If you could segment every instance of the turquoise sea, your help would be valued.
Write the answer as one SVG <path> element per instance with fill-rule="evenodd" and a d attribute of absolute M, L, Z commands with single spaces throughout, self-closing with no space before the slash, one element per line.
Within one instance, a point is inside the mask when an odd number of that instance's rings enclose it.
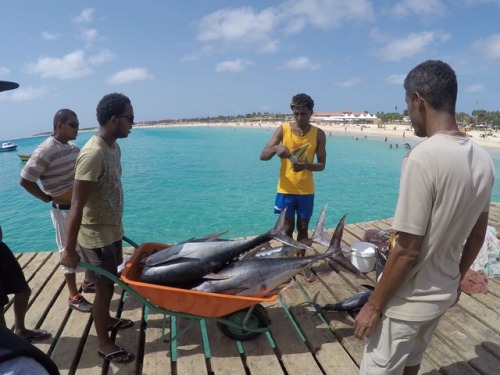
<path fill-rule="evenodd" d="M 211 233 L 228 231 L 224 238 L 240 237 L 259 234 L 274 226 L 277 215 L 272 214 L 279 166 L 278 158 L 265 162 L 259 160 L 260 151 L 271 136 L 273 129 L 255 126 L 254 128 L 231 127 L 205 127 L 135 128 L 127 139 L 118 140 L 122 150 L 123 180 L 125 195 L 124 224 L 126 235 L 137 243 L 150 242 L 174 243 L 193 237 L 200 237 Z M 392 217 L 397 199 L 401 160 L 407 151 L 402 146 L 403 138 L 385 140 L 380 137 L 354 138 L 327 132 L 327 165 L 325 171 L 315 173 L 316 191 L 315 210 L 310 227 L 314 227 L 321 208 L 328 203 L 326 226 L 333 228 L 344 213 L 348 213 L 347 224 Z M 50 217 L 50 207 L 28 194 L 19 184 L 19 174 L 24 164 L 16 154 L 30 154 L 46 136 L 14 140 L 18 147 L 17 152 L 0 153 L 0 172 L 2 176 L 0 187 L 0 221 L 4 234 L 4 240 L 14 252 L 56 250 L 53 226 Z M 81 148 L 94 132 L 81 132 L 75 141 Z M 497 177 L 500 170 L 500 151 L 489 149 L 495 161 Z M 500 201 L 500 187 L 496 184 L 492 201 Z M 389 143 L 399 143 L 399 148 L 389 148 Z"/>

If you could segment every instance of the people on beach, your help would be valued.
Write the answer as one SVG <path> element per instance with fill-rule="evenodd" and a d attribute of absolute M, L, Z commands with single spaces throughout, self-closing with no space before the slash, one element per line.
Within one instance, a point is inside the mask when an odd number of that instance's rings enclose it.
<path fill-rule="evenodd" d="M 295 121 L 283 124 L 276 129 L 271 138 L 265 146 L 260 155 L 260 160 L 266 161 L 272 159 L 275 154 L 281 159 L 281 163 L 274 209 L 274 213 L 279 213 L 286 207 L 285 228 L 286 234 L 292 237 L 296 224 L 298 241 L 308 238 L 308 226 L 313 211 L 315 190 L 313 172 L 323 171 L 326 163 L 326 137 L 323 130 L 310 124 L 310 120 L 313 113 L 314 101 L 309 95 L 301 93 L 293 96 L 290 106 Z M 315 280 L 315 274 L 308 268 L 303 271 L 303 276 L 311 282 Z M 299 256 L 305 256 L 305 250 L 300 250 Z"/>
<path fill-rule="evenodd" d="M 65 242 L 67 221 L 72 197 L 75 164 L 79 151 L 78 146 L 71 141 L 77 138 L 79 127 L 78 117 L 74 111 L 65 108 L 57 111 L 53 119 L 53 134 L 38 146 L 29 159 L 21 172 L 20 185 L 29 193 L 43 202 L 51 204 L 51 218 L 55 229 L 57 246 L 60 254 L 63 250 Z M 93 305 L 83 297 L 77 288 L 75 269 L 61 266 L 69 293 L 68 304 L 71 309 L 90 313 Z M 94 283 L 88 281 L 88 272 L 82 284 L 82 292 L 91 292 L 95 291 Z M 38 184 L 38 180 L 40 180 L 43 191 Z M 80 251 L 78 245 L 76 251 Z"/>
<path fill-rule="evenodd" d="M 0 225 L 0 325 L 6 326 L 6 322 L 4 314 L 4 307 L 9 301 L 8 294 L 14 294 L 13 303 L 15 326 L 14 332 L 22 338 L 28 341 L 37 341 L 44 340 L 51 337 L 51 334 L 44 330 L 38 329 L 27 329 L 25 326 L 25 318 L 28 308 L 29 298 L 31 294 L 31 290 L 25 278 L 21 267 L 11 250 L 3 240 L 3 233 Z"/>
<path fill-rule="evenodd" d="M 492 187 L 494 182 L 494 167 L 488 152 L 473 142 L 458 128 L 455 117 L 455 108 L 457 96 L 457 81 L 455 73 L 449 65 L 441 61 L 429 60 L 418 65 L 407 74 L 404 85 L 408 112 L 416 137 L 428 137 L 409 152 L 403 160 L 399 196 L 392 226 L 399 233 L 395 246 L 391 251 L 379 281 L 370 299 L 355 318 L 355 336 L 360 339 L 367 338 L 363 359 L 360 368 L 360 374 L 417 374 L 425 351 L 442 315 L 460 299 L 460 284 L 477 255 L 483 243 L 487 229 Z"/>
<path fill-rule="evenodd" d="M 74 187 L 68 221 L 65 247 L 61 257 L 61 264 L 75 269 L 80 258 L 76 250 L 77 243 L 81 246 L 82 259 L 86 262 L 99 267 L 118 277 L 117 268 L 122 261 L 122 239 L 124 232 L 122 222 L 124 201 L 121 179 L 121 151 L 116 139 L 128 137 L 134 122 L 134 114 L 130 99 L 125 95 L 118 93 L 111 93 L 103 97 L 98 103 L 96 112 L 99 125 L 98 131 L 82 148 L 76 162 Z M 95 284 L 95 297 L 92 311 L 97 335 L 97 350 L 99 355 L 115 363 L 128 363 L 134 359 L 134 355 L 116 345 L 110 338 L 109 330 L 129 328 L 134 324 L 131 320 L 114 318 L 110 316 L 110 304 L 114 290 L 113 282 L 108 278 L 95 272 L 90 272 L 91 279 Z"/>

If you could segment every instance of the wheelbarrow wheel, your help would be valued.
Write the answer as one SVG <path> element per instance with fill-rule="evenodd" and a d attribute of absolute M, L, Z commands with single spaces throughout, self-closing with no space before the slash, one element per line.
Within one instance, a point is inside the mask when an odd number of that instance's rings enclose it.
<path fill-rule="evenodd" d="M 246 326 L 250 331 L 243 329 L 243 322 L 250 308 L 243 309 L 226 316 L 224 318 L 242 327 L 241 328 L 228 325 L 221 322 L 217 322 L 218 327 L 224 335 L 234 340 L 244 341 L 251 340 L 259 336 L 263 332 L 252 332 L 251 329 L 264 328 L 270 326 L 270 320 L 266 310 L 261 304 L 256 304 L 253 309 L 253 310 L 246 323 Z"/>

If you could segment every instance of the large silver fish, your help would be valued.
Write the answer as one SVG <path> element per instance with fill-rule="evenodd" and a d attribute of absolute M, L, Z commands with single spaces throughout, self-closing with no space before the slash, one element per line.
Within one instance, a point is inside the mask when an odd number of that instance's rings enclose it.
<path fill-rule="evenodd" d="M 311 242 L 306 242 L 306 244 L 310 246 L 313 242 L 323 246 L 328 247 L 331 241 L 331 239 L 327 231 L 323 229 L 326 215 L 326 211 L 327 205 L 325 205 L 320 214 L 318 220 L 317 224 L 314 230 L 313 234 L 310 239 Z M 330 257 L 333 263 L 334 268 L 337 263 L 346 269 L 359 276 L 366 277 L 363 273 L 356 268 L 349 259 L 344 254 L 342 250 L 341 246 L 339 246 Z"/>
<path fill-rule="evenodd" d="M 182 242 L 148 257 L 144 262 L 144 266 L 141 277 L 141 281 L 155 284 L 173 286 L 181 285 L 186 286 L 199 281 L 208 276 L 217 277 L 213 273 L 218 271 L 228 263 L 240 255 L 273 238 L 283 242 L 306 250 L 307 246 L 288 237 L 283 230 L 286 209 L 282 211 L 274 228 L 265 233 L 250 239 L 221 241 L 222 240 L 208 241 Z"/>
<path fill-rule="evenodd" d="M 368 301 L 375 287 L 368 285 L 362 285 L 369 289 L 368 291 L 362 292 L 357 293 L 337 303 L 331 304 L 321 305 L 314 302 L 310 302 L 315 308 L 317 313 L 321 313 L 327 311 L 346 311 L 350 312 L 359 311 Z"/>
<path fill-rule="evenodd" d="M 245 256 L 244 259 L 248 259 L 250 256 L 254 256 L 257 258 L 274 258 L 291 257 L 297 254 L 301 249 L 291 245 L 284 244 L 284 245 L 277 247 L 271 247 L 267 246 L 254 254 L 249 254 L 249 256 Z M 328 232 L 324 229 L 325 215 L 327 203 L 323 208 L 320 214 L 312 236 L 311 238 L 303 239 L 301 242 L 308 246 L 311 246 L 313 242 L 319 242 L 323 241 L 328 236 Z M 330 242 L 331 238 L 327 241 Z"/>
<path fill-rule="evenodd" d="M 337 226 L 328 248 L 325 253 L 315 256 L 291 258 L 256 258 L 241 260 L 233 262 L 223 269 L 218 274 L 218 279 L 210 280 L 204 282 L 192 290 L 256 297 L 266 297 L 277 293 L 282 289 L 283 285 L 291 280 L 291 278 L 313 263 L 330 256 L 340 248 L 346 214 L 342 218 Z"/>

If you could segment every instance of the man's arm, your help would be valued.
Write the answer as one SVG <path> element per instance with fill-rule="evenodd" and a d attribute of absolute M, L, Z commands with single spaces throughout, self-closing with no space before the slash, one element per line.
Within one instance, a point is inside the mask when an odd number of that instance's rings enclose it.
<path fill-rule="evenodd" d="M 375 326 L 380 318 L 381 312 L 403 282 L 409 272 L 416 262 L 420 253 L 423 237 L 402 232 L 400 232 L 394 248 L 391 252 L 384 269 L 382 276 L 369 300 L 361 310 L 355 319 L 355 336 L 359 339 L 369 336 L 373 327 Z"/>
<path fill-rule="evenodd" d="M 291 154 L 287 147 L 280 144 L 283 138 L 283 129 L 280 125 L 274 132 L 272 137 L 269 141 L 265 146 L 260 155 L 260 160 L 266 161 L 271 159 L 274 155 L 278 155 L 281 158 L 287 158 L 291 156 Z"/>
<path fill-rule="evenodd" d="M 52 201 L 52 197 L 44 192 L 42 190 L 36 182 L 33 182 L 26 179 L 22 177 L 20 177 L 20 181 L 19 182 L 22 187 L 29 193 L 35 197 L 46 203 Z"/>
<path fill-rule="evenodd" d="M 461 258 L 459 267 L 462 281 L 466 274 L 469 269 L 476 258 L 484 242 L 485 237 L 487 229 L 489 215 L 489 211 L 481 213 L 464 245 Z"/>
<path fill-rule="evenodd" d="M 78 254 L 76 251 L 77 238 L 81 223 L 82 220 L 83 210 L 89 198 L 91 193 L 95 187 L 96 183 L 91 181 L 74 180 L 73 193 L 66 231 L 66 238 L 65 247 L 61 255 L 61 264 L 67 267 L 76 268 L 78 264 L 79 258 Z"/>

